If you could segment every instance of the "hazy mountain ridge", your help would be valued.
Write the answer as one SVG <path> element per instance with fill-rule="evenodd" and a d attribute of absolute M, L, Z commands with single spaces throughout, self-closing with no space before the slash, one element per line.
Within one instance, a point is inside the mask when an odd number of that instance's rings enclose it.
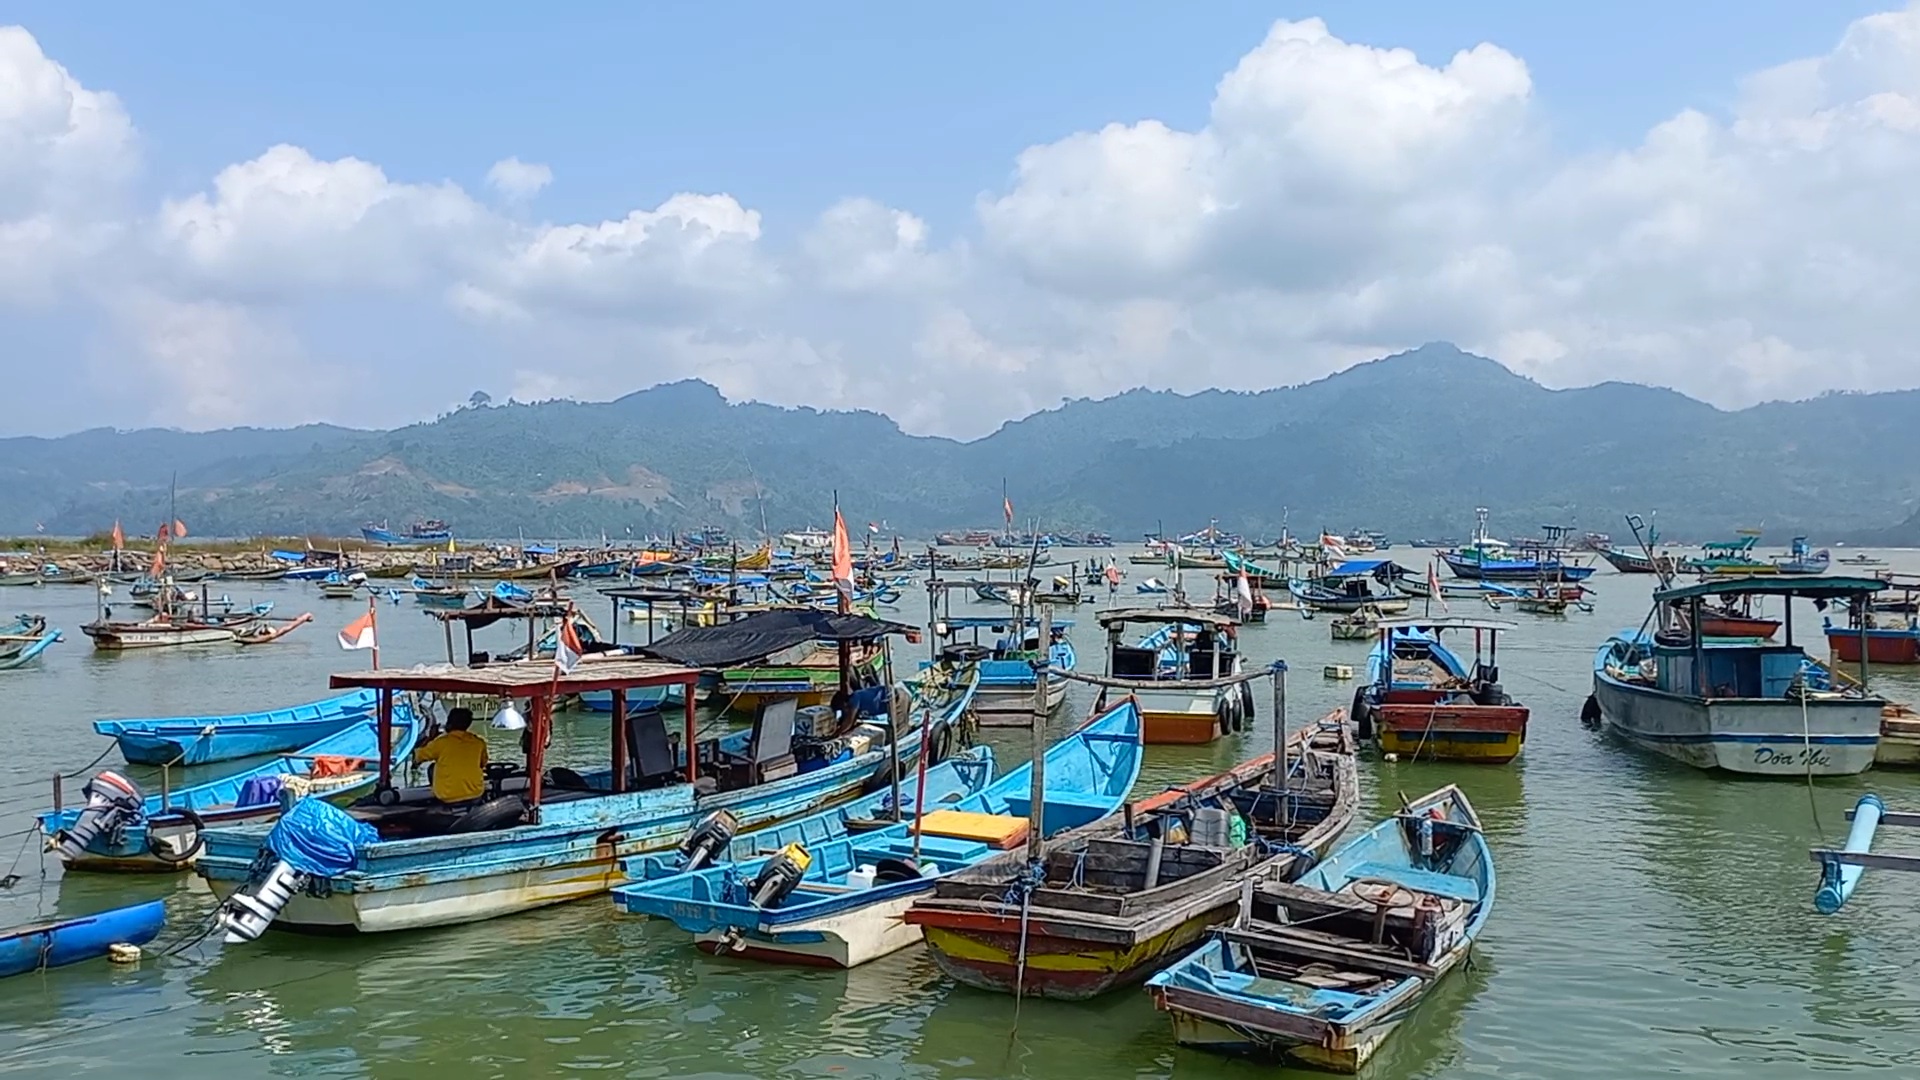
<path fill-rule="evenodd" d="M 620 536 L 717 523 L 757 535 L 762 516 L 774 530 L 829 521 L 836 490 L 851 522 L 882 521 L 910 533 L 1000 521 L 1003 477 L 1019 518 L 1058 528 L 1190 529 L 1212 518 L 1250 533 L 1277 533 L 1284 511 L 1295 532 L 1374 526 L 1399 536 L 1466 532 L 1474 505 L 1492 506 L 1501 532 L 1526 534 L 1545 521 L 1620 533 L 1622 513 L 1658 511 L 1667 534 L 1705 536 L 1760 525 L 1774 542 L 1801 531 L 1825 540 L 1888 533 L 1920 503 L 1920 392 L 1843 394 L 1727 412 L 1664 389 L 1618 383 L 1551 391 L 1487 359 L 1434 344 L 1298 386 L 1255 392 L 1137 390 L 1035 413 L 972 443 L 906 434 L 885 415 L 729 402 L 709 384 L 683 380 L 596 404 L 564 401 L 472 408 L 385 433 L 317 425 L 287 430 L 84 432 L 59 439 L 0 439 L 0 532 L 92 533 L 121 518 L 132 531 L 165 514 L 167 481 L 178 471 L 180 513 L 200 535 L 351 531 L 367 521 L 444 517 L 463 535 Z"/>

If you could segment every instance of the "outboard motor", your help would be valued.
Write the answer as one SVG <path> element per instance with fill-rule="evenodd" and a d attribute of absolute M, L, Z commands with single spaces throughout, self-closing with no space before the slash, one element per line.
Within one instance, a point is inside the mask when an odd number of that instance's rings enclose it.
<path fill-rule="evenodd" d="M 810 853 L 798 842 L 787 845 L 767 862 L 749 885 L 752 904 L 756 907 L 765 908 L 782 900 L 798 886 L 812 862 Z"/>
<path fill-rule="evenodd" d="M 695 824 L 679 846 L 678 854 L 682 857 L 682 871 L 693 871 L 710 862 L 729 845 L 739 829 L 739 820 L 726 809 L 711 812 Z"/>
<path fill-rule="evenodd" d="M 217 926 L 226 931 L 224 941 L 230 945 L 255 941 L 268 927 L 293 895 L 305 886 L 306 875 L 295 869 L 285 859 L 278 859 L 250 896 L 244 889 L 235 891 L 221 906 L 216 915 Z"/>
<path fill-rule="evenodd" d="M 71 828 L 60 831 L 54 838 L 53 846 L 63 861 L 71 862 L 79 858 L 97 836 L 137 823 L 144 815 L 144 794 L 135 783 L 113 771 L 104 771 L 90 780 L 81 790 L 88 800 Z"/>

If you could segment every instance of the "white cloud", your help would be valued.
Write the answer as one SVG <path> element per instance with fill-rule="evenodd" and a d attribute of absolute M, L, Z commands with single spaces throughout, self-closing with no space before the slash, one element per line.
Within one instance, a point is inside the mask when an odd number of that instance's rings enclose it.
<path fill-rule="evenodd" d="M 20 29 L 0 29 L 0 302 L 82 296 L 110 311 L 142 376 L 182 380 L 186 417 L 284 423 L 324 415 L 324 399 L 266 388 L 220 388 L 256 356 L 298 359 L 317 383 L 351 362 L 353 333 L 384 341 L 396 327 L 375 322 L 334 332 L 320 356 L 298 329 L 373 295 L 425 345 L 418 363 L 454 372 L 482 366 L 522 393 L 610 396 L 662 379 L 703 376 L 731 394 L 787 403 L 881 408 L 914 429 L 973 436 L 1022 411 L 1133 385 L 1248 388 L 1295 382 L 1429 339 L 1453 338 L 1557 386 L 1621 377 L 1666 384 L 1726 405 L 1823 390 L 1919 385 L 1920 191 L 1920 5 L 1853 22 L 1832 50 L 1749 76 L 1725 116 L 1684 107 L 1629 146 L 1573 158 L 1554 147 L 1526 62 L 1492 42 L 1425 60 L 1391 44 L 1344 41 L 1321 20 L 1281 21 L 1219 79 L 1203 123 L 1188 131 L 1149 117 L 1059 136 L 1019 153 L 1005 187 L 978 197 L 974 227 L 937 239 L 919 212 L 852 195 L 805 222 L 763 223 L 760 212 L 723 192 L 688 192 L 600 221 L 528 222 L 524 206 L 552 181 L 548 166 L 505 157 L 486 174 L 491 206 L 448 180 L 391 176 L 377 163 L 281 145 L 220 171 L 203 191 L 129 210 L 139 167 L 135 130 L 113 95 L 85 88 Z"/>
<path fill-rule="evenodd" d="M 489 185 L 511 201 L 524 201 L 530 199 L 550 184 L 553 177 L 552 169 L 544 164 L 523 162 L 516 157 L 510 157 L 496 162 L 489 170 L 486 178 Z"/>

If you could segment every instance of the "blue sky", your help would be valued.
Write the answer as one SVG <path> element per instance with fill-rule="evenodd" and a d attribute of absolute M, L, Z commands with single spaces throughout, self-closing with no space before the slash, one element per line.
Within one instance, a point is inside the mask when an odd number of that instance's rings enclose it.
<path fill-rule="evenodd" d="M 1437 71 L 1457 52 L 1488 41 L 1525 66 L 1524 113 L 1482 158 L 1539 179 L 1529 192 L 1475 181 L 1475 198 L 1496 211 L 1565 187 L 1553 174 L 1635 148 L 1684 109 L 1701 109 L 1730 139 L 1748 78 L 1792 61 L 1829 56 L 1854 21 L 1890 4 L 1766 0 L 1588 5 L 1493 3 L 898 5 L 680 4 L 472 5 L 78 5 L 27 0 L 5 10 L 76 83 L 115 95 L 138 134 L 116 229 L 137 234 L 164 202 L 207 193 L 222 170 L 289 143 L 323 165 L 350 157 L 377 165 L 394 185 L 452 184 L 484 203 L 488 167 L 508 156 L 549 166 L 554 180 L 535 197 L 493 202 L 501 227 L 615 221 L 684 193 L 725 195 L 759 216 L 755 239 L 784 285 L 763 303 L 690 304 L 647 325 L 673 324 L 684 353 L 647 337 L 605 338 L 607 312 L 562 322 L 515 300 L 518 323 L 495 335 L 439 302 L 461 274 L 408 278 L 409 296 L 356 294 L 339 282 L 277 293 L 271 306 L 233 280 L 184 288 L 182 268 L 151 269 L 155 304 L 197 312 L 155 373 L 210 370 L 180 350 L 203 347 L 210 304 L 219 308 L 218 340 L 321 366 L 340 356 L 344 380 L 402 341 L 411 369 L 368 423 L 426 415 L 449 403 L 431 395 L 464 365 L 496 392 L 530 388 L 598 397 L 680 374 L 712 378 L 732 393 L 902 413 L 902 395 L 936 395 L 908 425 L 970 434 L 1064 395 L 1113 393 L 1137 381 L 1194 390 L 1193 377 L 1246 386 L 1292 381 L 1431 337 L 1456 337 L 1548 382 L 1592 381 L 1605 368 L 1566 357 L 1626 355 L 1624 372 L 1706 396 L 1729 380 L 1662 373 L 1702 348 L 1747 366 L 1726 405 L 1783 393 L 1785 354 L 1814 370 L 1837 368 L 1817 327 L 1726 329 L 1767 315 L 1764 296 L 1689 328 L 1621 281 L 1589 283 L 1582 296 L 1633 307 L 1599 317 L 1539 311 L 1540 297 L 1517 298 L 1500 318 L 1459 320 L 1421 315 L 1424 296 L 1357 327 L 1345 311 L 1371 282 L 1344 279 L 1260 305 L 1339 325 L 1280 342 L 1308 358 L 1293 367 L 1194 365 L 1179 348 L 1271 355 L 1282 346 L 1242 335 L 1252 315 L 1223 309 L 1246 268 L 1188 262 L 1172 285 L 1129 278 L 1125 297 L 1074 283 L 984 224 L 980 203 L 1019 193 L 1018 156 L 1109 125 L 1157 121 L 1176 132 L 1207 131 L 1217 85 L 1281 21 L 1322 16 L 1336 45 L 1409 50 Z M 897 209 L 928 228 L 913 244 L 948 262 L 909 315 L 798 294 L 811 272 L 780 261 L 835 203 L 851 197 Z M 10 309 L 0 295 L 0 330 L 46 354 L 71 353 L 97 370 L 118 352 L 157 347 L 87 327 L 94 298 L 78 290 Z M 1086 372 L 969 412 L 920 376 L 865 393 L 875 369 L 917 350 L 932 371 L 970 359 L 1015 376 L 1025 366 Z M 69 430 L 102 413 L 118 424 L 155 420 L 134 403 L 75 394 L 35 417 L 0 420 L 0 430 Z M 349 418 L 290 394 L 210 406 L 195 423 Z M 1086 326 L 1131 325 L 1153 322 L 1165 363 L 1114 362 Z M 1905 385 L 1876 360 L 1874 341 L 1847 340 L 1833 385 Z M 535 370 L 534 357 L 599 351 L 664 358 L 632 369 Z M 1415 256 L 1423 274 L 1510 240 L 1443 237 Z M 785 363 L 808 369 L 825 390 L 793 389 L 756 372 Z M 1103 197 L 1091 180 L 1059 195 L 1083 208 Z M 1284 133 L 1298 96 L 1267 118 Z M 1411 262 L 1376 276 L 1399 283 L 1414 273 Z M 119 314 L 121 322 L 150 329 L 158 316 Z M 1644 211 L 1642 221 L 1672 221 L 1672 206 Z M 1079 184 L 1079 165 L 1046 180 Z M 892 337 L 862 337 L 878 321 Z"/>

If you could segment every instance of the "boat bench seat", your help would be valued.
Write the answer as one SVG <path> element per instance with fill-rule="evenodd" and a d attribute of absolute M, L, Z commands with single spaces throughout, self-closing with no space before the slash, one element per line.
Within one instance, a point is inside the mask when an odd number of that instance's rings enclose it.
<path fill-rule="evenodd" d="M 1480 886 L 1472 879 L 1431 871 L 1425 871 L 1406 866 L 1368 861 L 1346 868 L 1347 874 L 1354 880 L 1372 878 L 1390 882 L 1413 891 L 1476 904 L 1481 898 Z"/>
<path fill-rule="evenodd" d="M 919 847 L 922 860 L 969 862 L 995 851 L 980 841 L 926 834 L 921 837 Z M 889 857 L 910 859 L 914 851 L 914 839 L 909 836 L 892 839 L 882 848 L 862 846 L 862 857 L 882 852 Z"/>

